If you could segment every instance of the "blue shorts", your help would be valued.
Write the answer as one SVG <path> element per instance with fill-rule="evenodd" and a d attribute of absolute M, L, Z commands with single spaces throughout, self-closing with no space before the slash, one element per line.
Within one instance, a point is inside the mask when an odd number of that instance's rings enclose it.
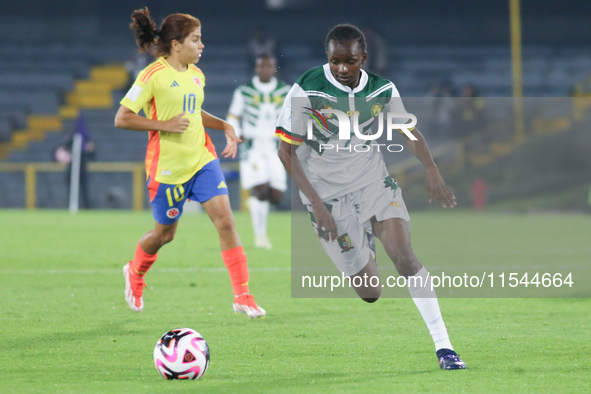
<path fill-rule="evenodd" d="M 182 214 L 184 202 L 188 199 L 193 200 L 203 203 L 218 195 L 228 195 L 228 191 L 224 176 L 219 163 L 219 159 L 215 159 L 207 164 L 200 170 L 188 181 L 181 185 L 175 185 L 160 183 L 151 179 L 148 180 L 148 187 L 150 194 L 150 201 L 152 206 L 154 219 L 159 223 L 165 225 L 172 224 L 178 220 Z"/>

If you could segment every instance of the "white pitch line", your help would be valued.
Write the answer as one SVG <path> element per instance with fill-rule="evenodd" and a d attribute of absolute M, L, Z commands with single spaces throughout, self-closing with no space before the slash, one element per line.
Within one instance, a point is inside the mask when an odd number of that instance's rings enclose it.
<path fill-rule="evenodd" d="M 0 275 L 49 275 L 72 274 L 118 274 L 122 273 L 122 269 L 65 269 L 63 270 L 34 270 L 0 271 Z M 174 273 L 187 273 L 210 272 L 220 272 L 227 273 L 227 269 L 223 266 L 218 268 L 154 268 L 151 272 Z M 290 271 L 291 267 L 261 267 L 263 268 L 253 267 L 249 268 L 249 272 L 286 272 Z"/>
<path fill-rule="evenodd" d="M 428 265 L 429 271 L 447 271 L 457 275 L 457 271 L 474 272 L 482 270 L 494 273 L 524 271 L 553 272 L 563 272 L 570 269 L 574 270 L 589 269 L 589 264 L 561 264 L 549 263 L 547 264 L 517 265 L 500 265 L 494 266 L 488 265 L 480 266 L 476 265 L 470 266 L 449 266 L 445 267 L 434 265 Z M 5 275 L 49 275 L 72 274 L 120 274 L 123 269 L 64 269 L 62 270 L 10 270 L 0 271 L 0 276 Z M 302 271 L 306 272 L 315 271 L 326 271 L 327 267 L 309 266 L 298 266 L 296 263 L 294 267 L 250 267 L 248 272 L 279 272 Z M 173 273 L 185 273 L 214 272 L 227 273 L 226 267 L 204 268 L 158 268 L 154 267 L 150 272 Z M 394 271 L 394 267 L 388 267 L 384 265 L 380 268 L 390 268 Z M 551 267 L 550 271 L 547 267 Z"/>

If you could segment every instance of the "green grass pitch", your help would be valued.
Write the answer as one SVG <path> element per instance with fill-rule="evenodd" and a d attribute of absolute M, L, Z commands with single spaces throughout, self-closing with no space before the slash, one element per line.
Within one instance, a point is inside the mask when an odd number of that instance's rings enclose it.
<path fill-rule="evenodd" d="M 174 242 L 161 250 L 158 261 L 146 278 L 145 309 L 140 315 L 132 312 L 124 301 L 122 266 L 130 259 L 139 237 L 154 225 L 150 213 L 114 212 L 83 212 L 75 216 L 56 211 L 0 211 L 0 393 L 384 393 L 388 392 L 545 393 L 591 392 L 591 300 L 583 298 L 545 299 L 442 298 L 440 304 L 452 342 L 469 368 L 463 371 L 443 371 L 438 368 L 430 335 L 410 298 L 385 298 L 372 305 L 357 299 L 292 299 L 290 291 L 290 215 L 282 212 L 269 216 L 269 235 L 275 247 L 272 251 L 254 249 L 249 217 L 241 213 L 234 214 L 251 266 L 250 290 L 268 313 L 267 319 L 251 320 L 233 313 L 231 287 L 219 253 L 216 231 L 205 215 L 184 215 Z M 526 259 L 587 264 L 591 263 L 591 217 L 559 215 L 540 216 L 485 214 L 458 212 L 412 213 L 412 236 L 416 254 L 426 266 L 467 265 L 480 256 L 495 263 L 494 252 L 506 267 Z M 157 339 L 169 329 L 190 326 L 206 337 L 212 353 L 209 369 L 200 381 L 166 381 L 155 370 L 152 354 Z M 525 233 L 542 246 L 521 248 L 513 236 Z M 474 229 L 486 227 L 487 237 Z M 387 265 L 382 252 L 381 265 Z"/>

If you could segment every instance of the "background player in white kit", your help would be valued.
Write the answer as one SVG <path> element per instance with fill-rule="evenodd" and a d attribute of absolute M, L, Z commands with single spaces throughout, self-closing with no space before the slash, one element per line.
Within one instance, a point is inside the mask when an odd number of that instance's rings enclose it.
<path fill-rule="evenodd" d="M 237 88 L 234 93 L 227 120 L 234 128 L 237 134 L 243 141 L 239 148 L 241 184 L 242 188 L 251 190 L 251 196 L 248 200 L 248 204 L 255 234 L 255 246 L 268 249 L 273 248 L 267 235 L 267 219 L 270 204 L 278 204 L 287 188 L 286 173 L 277 155 L 279 139 L 274 136 L 276 122 L 284 100 L 291 86 L 275 78 L 276 68 L 276 60 L 272 55 L 263 54 L 256 57 L 255 75 L 250 82 Z"/>
<path fill-rule="evenodd" d="M 323 110 L 337 109 L 357 119 L 362 134 L 370 134 L 372 125 L 381 112 L 406 114 L 397 89 L 391 81 L 360 69 L 367 57 L 365 38 L 357 27 L 345 24 L 335 26 L 326 37 L 325 45 L 328 61 L 324 66 L 312 68 L 302 75 L 289 92 L 278 121 L 276 133 L 282 140 L 278 153 L 287 171 L 300 190 L 300 195 L 310 214 L 311 220 L 323 247 L 337 268 L 355 283 L 354 277 L 379 277 L 375 256 L 374 234 L 379 238 L 400 275 L 407 278 L 408 289 L 428 328 L 434 342 L 439 365 L 443 369 L 465 369 L 465 364 L 453 349 L 440 310 L 436 293 L 429 287 L 429 274 L 416 257 L 411 245 L 409 227 L 409 217 L 398 183 L 388 175 L 382 155 L 375 147 L 355 151 L 351 146 L 365 146 L 366 141 L 352 134 L 349 140 L 339 139 L 340 119 L 320 116 Z M 433 160 L 424 138 L 416 128 L 405 129 L 404 138 L 409 149 L 425 166 L 427 188 L 430 200 L 437 199 L 444 208 L 456 205 L 455 198 L 443 180 Z M 381 284 L 367 285 L 355 287 L 358 296 L 368 303 L 376 302 L 381 294 Z M 307 126 L 309 117 L 315 118 L 313 135 L 308 137 Z"/>

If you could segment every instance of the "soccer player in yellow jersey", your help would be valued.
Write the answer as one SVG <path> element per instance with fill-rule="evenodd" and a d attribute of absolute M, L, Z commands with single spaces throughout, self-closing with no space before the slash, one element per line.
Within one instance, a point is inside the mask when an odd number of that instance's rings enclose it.
<path fill-rule="evenodd" d="M 204 127 L 225 131 L 227 144 L 222 153 L 225 157 L 235 157 L 239 140 L 230 124 L 201 109 L 204 97 L 205 76 L 195 64 L 201 57 L 204 47 L 201 38 L 201 22 L 193 16 L 184 14 L 172 14 L 165 19 L 159 30 L 150 18 L 149 12 L 146 8 L 133 12 L 131 28 L 135 31 L 136 40 L 141 50 L 153 51 L 157 60 L 141 72 L 122 102 L 115 119 L 115 126 L 129 130 L 150 131 L 146 157 L 146 166 L 149 194 L 156 226 L 143 236 L 138 243 L 133 260 L 124 266 L 126 285 L 125 295 L 129 306 L 136 312 L 142 312 L 143 305 L 144 276 L 156 259 L 158 250 L 164 245 L 172 241 L 187 198 L 200 202 L 218 231 L 223 261 L 229 272 L 234 294 L 233 310 L 247 314 L 249 318 L 264 317 L 266 312 L 255 303 L 254 296 L 249 294 L 247 259 L 237 232 L 231 210 L 226 183 L 213 145 Z M 137 115 L 142 108 L 147 117 Z"/>

